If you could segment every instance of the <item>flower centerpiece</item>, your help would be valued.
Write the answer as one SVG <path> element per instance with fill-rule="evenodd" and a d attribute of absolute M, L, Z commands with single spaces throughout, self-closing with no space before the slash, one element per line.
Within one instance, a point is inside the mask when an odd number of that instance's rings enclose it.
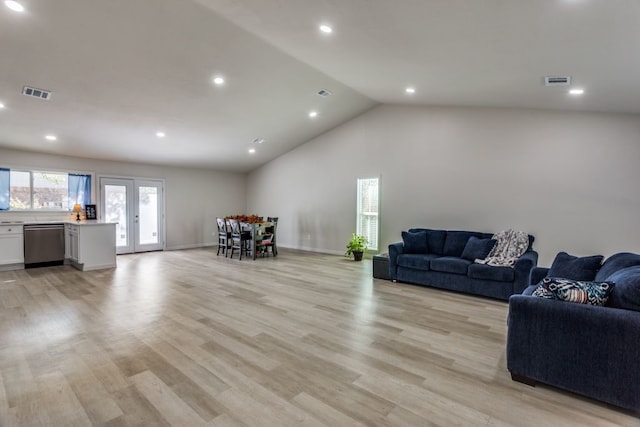
<path fill-rule="evenodd" d="M 259 216 L 254 214 L 249 215 L 241 214 L 239 215 L 230 215 L 225 218 L 228 219 L 235 219 L 241 222 L 252 223 L 259 223 L 263 222 L 262 217 Z"/>

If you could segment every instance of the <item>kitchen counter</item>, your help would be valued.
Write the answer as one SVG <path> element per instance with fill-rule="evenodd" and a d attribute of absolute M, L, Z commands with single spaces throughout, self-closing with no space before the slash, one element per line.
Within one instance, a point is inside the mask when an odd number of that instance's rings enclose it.
<path fill-rule="evenodd" d="M 83 271 L 116 267 L 116 223 L 96 220 L 85 220 L 79 221 L 64 219 L 49 219 L 41 220 L 24 218 L 24 220 L 6 220 L 0 221 L 0 270 L 17 269 L 25 269 L 25 235 L 27 231 L 36 233 L 37 226 L 57 225 L 64 226 L 64 256 L 59 259 Z M 29 245 L 38 249 L 38 243 Z M 38 262 L 32 260 L 30 266 Z"/>
<path fill-rule="evenodd" d="M 31 220 L 29 221 L 0 221 L 0 225 L 31 225 L 64 224 L 87 225 L 96 225 L 113 224 L 117 224 L 117 222 L 109 222 L 101 220 L 83 220 L 79 221 L 63 220 Z"/>

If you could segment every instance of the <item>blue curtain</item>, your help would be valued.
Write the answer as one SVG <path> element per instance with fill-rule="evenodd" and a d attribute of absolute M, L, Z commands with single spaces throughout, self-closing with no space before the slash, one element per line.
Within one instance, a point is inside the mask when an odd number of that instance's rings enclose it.
<path fill-rule="evenodd" d="M 0 210 L 9 210 L 10 204 L 10 169 L 0 168 Z"/>
<path fill-rule="evenodd" d="M 87 204 L 91 204 L 91 175 L 75 174 L 68 174 L 68 187 L 69 199 L 68 204 L 69 210 L 73 210 L 73 205 L 77 203 L 81 204 L 84 209 Z"/>

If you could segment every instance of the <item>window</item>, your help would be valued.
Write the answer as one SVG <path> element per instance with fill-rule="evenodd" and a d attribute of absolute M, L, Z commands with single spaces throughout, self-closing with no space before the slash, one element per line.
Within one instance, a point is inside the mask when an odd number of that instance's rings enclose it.
<path fill-rule="evenodd" d="M 0 210 L 8 210 L 10 205 L 10 169 L 0 168 Z"/>
<path fill-rule="evenodd" d="M 23 209 L 31 209 L 31 178 L 29 172 L 19 171 L 12 170 L 14 171 L 10 171 L 9 185 L 10 193 L 10 209 L 14 210 Z"/>
<path fill-rule="evenodd" d="M 54 172 L 19 170 L 12 170 L 0 168 L 0 210 L 71 210 L 75 202 L 84 205 L 91 203 L 91 176 L 82 174 L 72 174 L 61 172 Z"/>
<path fill-rule="evenodd" d="M 356 229 L 358 235 L 364 235 L 368 240 L 367 248 L 371 250 L 378 250 L 378 243 L 379 205 L 379 178 L 357 179 L 357 225 Z"/>
<path fill-rule="evenodd" d="M 59 210 L 67 209 L 69 196 L 68 185 L 68 174 L 39 172 L 32 172 L 32 192 L 33 200 L 32 209 Z"/>

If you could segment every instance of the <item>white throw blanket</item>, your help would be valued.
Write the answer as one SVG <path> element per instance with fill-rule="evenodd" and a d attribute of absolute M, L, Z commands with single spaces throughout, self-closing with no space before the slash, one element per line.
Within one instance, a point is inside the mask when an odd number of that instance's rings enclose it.
<path fill-rule="evenodd" d="M 493 266 L 513 266 L 519 257 L 525 253 L 529 245 L 529 237 L 527 233 L 510 229 L 496 233 L 491 237 L 498 241 L 485 259 L 476 259 L 475 263 L 485 264 Z"/>

